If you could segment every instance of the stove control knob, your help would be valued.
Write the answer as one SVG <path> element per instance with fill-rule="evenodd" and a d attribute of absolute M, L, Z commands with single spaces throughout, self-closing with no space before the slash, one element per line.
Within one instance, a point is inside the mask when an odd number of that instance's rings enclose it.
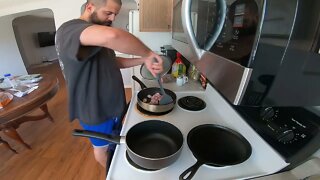
<path fill-rule="evenodd" d="M 275 109 L 271 107 L 267 107 L 261 110 L 260 117 L 261 117 L 263 121 L 268 121 L 266 122 L 271 121 L 276 117 L 277 114 L 277 111 L 275 110 L 273 110 Z"/>
<path fill-rule="evenodd" d="M 277 137 L 278 141 L 284 143 L 284 144 L 289 143 L 294 139 L 294 134 L 293 130 L 289 129 L 284 128 L 286 129 L 280 131 L 278 136 Z"/>

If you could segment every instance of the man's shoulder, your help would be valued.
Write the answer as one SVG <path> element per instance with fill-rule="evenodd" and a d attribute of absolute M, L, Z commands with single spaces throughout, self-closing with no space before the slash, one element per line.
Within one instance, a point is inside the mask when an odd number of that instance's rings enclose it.
<path fill-rule="evenodd" d="M 78 24 L 82 24 L 86 23 L 84 24 L 88 23 L 80 19 L 73 19 L 68 21 L 67 21 L 62 24 L 58 29 L 62 29 L 68 26 Z"/>
<path fill-rule="evenodd" d="M 89 23 L 83 20 L 79 19 L 73 19 L 64 23 L 57 29 L 56 36 L 58 40 L 63 40 L 59 37 L 65 37 L 67 33 L 69 37 L 70 36 L 73 34 L 78 35 L 78 33 L 85 29 L 87 27 L 91 25 L 91 23 Z"/>

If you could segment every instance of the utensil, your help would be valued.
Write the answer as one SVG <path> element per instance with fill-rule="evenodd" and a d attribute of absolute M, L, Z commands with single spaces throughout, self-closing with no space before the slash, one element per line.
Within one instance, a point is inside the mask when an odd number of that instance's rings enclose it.
<path fill-rule="evenodd" d="M 147 88 L 145 84 L 139 79 L 135 76 L 132 76 L 132 79 L 139 83 L 140 87 L 141 85 L 141 90 L 138 92 L 137 97 L 138 105 L 145 110 L 149 112 L 156 113 L 162 113 L 167 112 L 173 109 L 176 103 L 176 99 L 177 99 L 176 95 L 173 91 L 166 89 L 163 90 L 167 93 L 166 94 L 170 95 L 173 100 L 171 101 L 173 102 L 164 105 L 160 105 L 150 104 L 150 100 L 152 100 L 147 96 L 153 95 L 157 93 L 161 93 L 160 89 L 156 87 Z"/>
<path fill-rule="evenodd" d="M 160 105 L 163 105 L 171 103 L 173 101 L 172 97 L 165 93 L 165 92 L 162 85 L 160 74 L 157 74 L 157 80 L 160 87 L 161 92 L 162 96 L 159 102 Z"/>
<path fill-rule="evenodd" d="M 160 75 L 161 77 L 166 74 L 168 73 L 171 68 L 172 64 L 172 61 L 170 57 L 164 55 L 160 55 L 161 59 L 162 57 L 163 63 L 163 70 Z M 154 77 L 146 67 L 143 63 L 140 68 L 140 72 L 141 76 L 145 79 L 151 80 L 155 80 L 157 78 L 155 77 Z"/>
<path fill-rule="evenodd" d="M 190 149 L 197 160 L 195 164 L 183 172 L 179 177 L 180 180 L 191 179 L 196 173 L 199 168 L 204 164 L 205 164 L 217 167 L 229 166 L 241 163 L 248 159 L 252 153 L 252 149 L 250 144 L 242 135 L 235 131 L 226 127 L 221 126 L 212 124 L 204 124 L 194 128 L 188 133 L 187 142 Z"/>
<path fill-rule="evenodd" d="M 152 170 L 155 169 L 160 169 L 168 166 L 177 160 L 181 153 L 183 142 L 183 136 L 181 132 L 178 128 L 171 124 L 167 122 L 158 120 L 147 120 L 139 123 L 130 128 L 125 137 L 109 135 L 90 131 L 75 129 L 72 134 L 75 136 L 90 137 L 106 140 L 116 144 L 125 143 L 126 145 L 127 152 L 131 160 L 138 165 L 144 168 Z"/>
<path fill-rule="evenodd" d="M 170 97 L 172 96 L 167 95 L 164 90 L 162 84 L 161 80 L 161 76 L 160 73 L 156 75 L 156 79 L 159 85 L 162 97 L 161 98 L 159 102 L 160 105 L 163 105 L 168 104 L 174 100 Z M 155 62 L 158 62 L 157 59 L 152 60 Z"/>

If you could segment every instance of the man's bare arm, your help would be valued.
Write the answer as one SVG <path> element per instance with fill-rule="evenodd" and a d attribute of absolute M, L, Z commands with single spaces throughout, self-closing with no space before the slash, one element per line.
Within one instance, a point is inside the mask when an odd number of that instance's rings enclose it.
<path fill-rule="evenodd" d="M 116 57 L 119 68 L 127 68 L 139 65 L 142 65 L 144 63 L 145 59 L 143 58 L 130 58 Z"/>
<path fill-rule="evenodd" d="M 122 53 L 140 56 L 144 58 L 144 62 L 146 66 L 154 76 L 158 73 L 162 72 L 163 69 L 162 66 L 163 61 L 162 61 L 161 57 L 152 51 L 137 38 L 131 34 L 123 30 L 111 27 L 98 25 L 92 25 L 87 28 L 81 33 L 80 37 L 80 41 L 82 45 L 87 46 L 99 46 L 109 48 Z M 157 63 L 155 63 L 154 59 L 157 59 Z"/>
<path fill-rule="evenodd" d="M 123 53 L 128 54 L 145 57 L 146 56 L 148 56 L 151 51 L 148 47 L 143 44 L 140 40 L 131 34 L 123 30 L 111 27 L 98 25 L 92 25 L 84 30 L 81 34 L 80 39 L 81 44 L 87 46 L 100 46 L 109 48 Z"/>

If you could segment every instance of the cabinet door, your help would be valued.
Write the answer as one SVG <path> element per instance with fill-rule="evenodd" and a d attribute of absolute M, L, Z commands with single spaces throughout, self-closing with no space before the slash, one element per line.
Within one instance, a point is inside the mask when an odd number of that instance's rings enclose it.
<path fill-rule="evenodd" d="M 172 0 L 140 0 L 140 31 L 143 32 L 170 32 L 171 30 L 172 14 Z"/>

